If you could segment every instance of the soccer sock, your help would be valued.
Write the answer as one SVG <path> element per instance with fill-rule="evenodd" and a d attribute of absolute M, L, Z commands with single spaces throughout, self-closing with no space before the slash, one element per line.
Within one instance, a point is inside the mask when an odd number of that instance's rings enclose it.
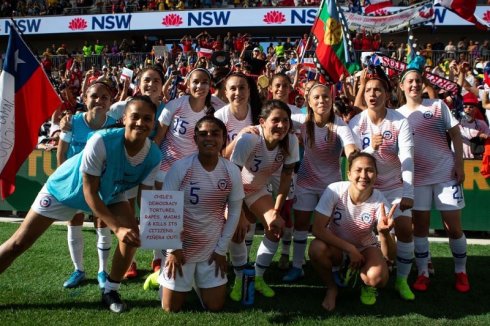
<path fill-rule="evenodd" d="M 292 263 L 293 267 L 298 268 L 302 268 L 302 266 L 305 254 L 305 250 L 307 245 L 307 241 L 308 231 L 302 231 L 294 230 L 293 237 L 294 244 L 293 249 L 293 261 Z"/>
<path fill-rule="evenodd" d="M 397 258 L 396 256 L 397 264 L 397 276 L 400 277 L 407 278 L 410 272 L 412 265 L 414 254 L 414 241 L 406 243 L 405 242 L 397 241 Z"/>
<path fill-rule="evenodd" d="M 290 252 L 290 248 L 293 231 L 293 228 L 289 227 L 285 227 L 281 239 L 281 243 L 282 247 L 281 254 L 289 256 Z"/>
<path fill-rule="evenodd" d="M 467 256 L 466 252 L 467 242 L 464 234 L 458 239 L 449 239 L 449 245 L 452 252 L 453 257 L 455 266 L 455 273 L 462 273 L 460 272 L 466 273 L 466 264 Z"/>
<path fill-rule="evenodd" d="M 249 229 L 245 237 L 245 243 L 247 250 L 247 257 L 251 256 L 250 255 L 250 251 L 253 243 L 256 227 L 256 225 L 255 223 L 251 223 L 249 226 Z"/>
<path fill-rule="evenodd" d="M 72 261 L 76 270 L 84 271 L 83 251 L 84 247 L 84 242 L 82 232 L 82 226 L 74 226 L 68 225 L 68 229 L 67 236 L 69 250 Z"/>
<path fill-rule="evenodd" d="M 274 242 L 270 240 L 266 237 L 264 237 L 260 245 L 257 253 L 257 257 L 255 266 L 256 276 L 263 277 L 265 270 L 269 267 L 274 255 L 278 248 L 279 242 Z"/>
<path fill-rule="evenodd" d="M 98 273 L 103 271 L 107 272 L 108 268 L 108 264 L 110 251 L 112 242 L 111 231 L 108 226 L 103 228 L 96 228 L 97 244 L 97 248 L 99 264 L 99 268 Z"/>
<path fill-rule="evenodd" d="M 236 277 L 241 279 L 243 275 L 243 268 L 247 263 L 247 259 L 248 257 L 247 252 L 247 248 L 245 244 L 245 242 L 237 243 L 231 241 L 229 247 L 230 259 L 234 268 L 234 270 Z"/>
<path fill-rule="evenodd" d="M 121 283 L 120 282 L 116 282 L 111 279 L 108 277 L 106 281 L 104 290 L 104 294 L 106 294 L 112 291 L 119 291 Z"/>
<path fill-rule="evenodd" d="M 429 246 L 429 242 L 427 237 L 418 237 L 414 236 L 414 247 L 415 259 L 418 271 L 418 275 L 424 275 L 427 277 L 429 276 L 428 271 L 428 266 Z"/>

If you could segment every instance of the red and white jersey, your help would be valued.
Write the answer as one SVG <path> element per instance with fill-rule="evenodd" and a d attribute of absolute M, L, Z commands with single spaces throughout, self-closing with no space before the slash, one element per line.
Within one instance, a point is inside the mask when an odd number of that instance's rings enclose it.
<path fill-rule="evenodd" d="M 186 262 L 196 262 L 207 261 L 217 248 L 221 237 L 232 238 L 234 228 L 228 236 L 223 234 L 224 227 L 227 222 L 225 218 L 225 210 L 227 203 L 243 199 L 244 195 L 240 172 L 236 165 L 221 157 L 213 172 L 206 171 L 202 166 L 196 154 L 192 154 L 176 162 L 166 175 L 164 183 L 164 190 L 184 191 L 184 213 L 182 243 L 183 241 L 183 250 Z M 225 244 L 224 253 L 229 244 Z"/>
<path fill-rule="evenodd" d="M 230 105 L 228 104 L 215 112 L 214 116 L 220 120 L 224 123 L 227 129 L 227 141 L 228 143 L 232 142 L 241 130 L 246 127 L 252 125 L 252 119 L 250 105 L 248 105 L 248 112 L 246 118 L 242 120 L 238 120 L 231 111 Z"/>
<path fill-rule="evenodd" d="M 285 155 L 278 145 L 272 150 L 267 149 L 261 126 L 256 126 L 260 131 L 260 135 L 250 134 L 246 133 L 239 136 L 230 160 L 239 166 L 243 167 L 241 174 L 245 192 L 246 195 L 256 192 L 266 186 L 274 172 L 281 168 L 283 164 L 289 165 L 299 161 L 299 147 L 297 137 L 291 134 L 288 136 L 289 142 L 289 155 Z"/>
<path fill-rule="evenodd" d="M 303 188 L 322 191 L 331 183 L 342 180 L 341 176 L 340 157 L 343 149 L 346 145 L 355 144 L 350 128 L 336 115 L 329 138 L 328 127 L 319 128 L 314 122 L 314 142 L 310 148 L 309 141 L 306 131 L 306 124 L 301 126 L 301 133 L 304 144 L 304 156 L 297 173 L 297 185 Z"/>
<path fill-rule="evenodd" d="M 424 99 L 422 103 L 413 111 L 409 109 L 404 105 L 397 110 L 408 119 L 409 125 L 412 130 L 414 141 L 414 171 L 416 171 L 414 178 L 414 186 L 420 186 L 436 184 L 450 181 L 454 179 L 454 154 L 448 145 L 446 131 L 460 123 L 454 118 L 449 109 L 443 101 L 436 99 Z"/>
<path fill-rule="evenodd" d="M 167 103 L 159 118 L 159 122 L 169 127 L 161 146 L 162 156 L 162 162 L 160 168 L 163 171 L 168 171 L 174 162 L 186 156 L 197 152 L 197 146 L 194 141 L 194 129 L 198 120 L 205 116 L 206 107 L 199 112 L 194 112 L 191 107 L 189 101 L 189 96 L 183 96 Z"/>
<path fill-rule="evenodd" d="M 374 189 L 372 194 L 365 203 L 357 205 L 353 204 L 348 191 L 350 185 L 350 181 L 341 181 L 329 185 L 323 193 L 315 210 L 321 214 L 331 218 L 328 227 L 336 236 L 352 244 L 359 249 L 377 244 L 377 238 L 374 232 L 377 222 L 381 217 L 381 203 L 384 203 L 386 212 L 390 210 L 390 205 L 380 191 Z"/>
<path fill-rule="evenodd" d="M 211 104 L 215 110 L 216 111 L 220 109 L 226 105 L 226 102 L 225 102 L 218 97 L 214 95 L 212 95 L 211 98 Z"/>
<path fill-rule="evenodd" d="M 475 137 L 477 137 L 481 133 L 488 135 L 490 135 L 490 130 L 487 124 L 483 120 L 475 119 L 469 123 L 466 119 L 461 119 L 459 127 L 461 132 L 463 145 L 463 159 L 472 159 L 475 157 L 471 151 L 471 144 L 470 140 Z"/>
<path fill-rule="evenodd" d="M 379 125 L 375 125 L 368 116 L 368 109 L 353 117 L 349 124 L 352 130 L 358 148 L 373 155 L 376 159 L 378 174 L 375 187 L 383 191 L 390 190 L 402 187 L 404 188 L 403 197 L 413 198 L 413 175 L 414 171 L 413 162 L 413 157 L 414 145 L 413 136 L 409 126 L 408 120 L 400 113 L 395 110 L 387 109 L 387 113 L 384 119 Z M 383 135 L 383 141 L 378 150 L 374 150 L 370 145 L 372 137 L 378 134 Z"/>

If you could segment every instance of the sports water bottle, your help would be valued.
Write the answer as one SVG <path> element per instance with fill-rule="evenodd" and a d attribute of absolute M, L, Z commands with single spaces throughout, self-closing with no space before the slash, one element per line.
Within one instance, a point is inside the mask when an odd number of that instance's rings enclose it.
<path fill-rule="evenodd" d="M 255 268 L 251 265 L 247 264 L 244 268 L 243 270 L 242 289 L 242 304 L 248 306 L 253 305 L 254 301 L 255 287 Z"/>

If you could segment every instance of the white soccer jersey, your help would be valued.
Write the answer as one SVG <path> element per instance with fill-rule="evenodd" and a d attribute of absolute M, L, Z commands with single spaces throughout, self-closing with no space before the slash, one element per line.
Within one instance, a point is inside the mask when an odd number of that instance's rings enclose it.
<path fill-rule="evenodd" d="M 197 146 L 194 141 L 194 129 L 198 120 L 205 116 L 206 107 L 199 112 L 194 112 L 191 107 L 189 101 L 189 96 L 183 96 L 167 103 L 158 120 L 164 125 L 169 127 L 165 137 L 161 145 L 162 157 L 162 161 L 160 169 L 164 171 L 168 171 L 174 162 L 186 156 L 197 152 Z"/>
<path fill-rule="evenodd" d="M 401 114 L 392 109 L 388 109 L 385 118 L 379 125 L 375 125 L 368 116 L 368 109 L 364 111 L 352 118 L 349 124 L 352 130 L 358 148 L 373 155 L 376 159 L 378 174 L 375 187 L 383 191 L 395 189 L 403 186 L 403 197 L 413 198 L 413 175 L 414 171 L 413 162 L 413 149 L 414 145 L 413 138 L 407 119 Z M 383 137 L 383 142 L 376 151 L 370 146 L 371 137 L 380 133 Z"/>
<path fill-rule="evenodd" d="M 297 174 L 297 185 L 303 188 L 320 191 L 324 190 L 328 184 L 341 180 L 340 158 L 343 148 L 347 145 L 354 144 L 354 140 L 350 129 L 339 117 L 335 116 L 333 127 L 330 138 L 328 138 L 328 131 L 327 127 L 320 128 L 314 123 L 314 142 L 310 148 L 309 141 L 306 131 L 306 125 L 301 125 L 301 133 L 304 143 L 304 156 Z"/>
<path fill-rule="evenodd" d="M 461 132 L 463 145 L 463 159 L 472 159 L 475 157 L 471 151 L 471 144 L 470 140 L 475 137 L 476 137 L 481 133 L 485 134 L 490 135 L 490 130 L 487 124 L 483 120 L 475 119 L 471 122 L 469 122 L 463 119 L 460 123 L 459 127 Z"/>
<path fill-rule="evenodd" d="M 452 115 L 449 109 L 443 101 L 436 99 L 437 100 L 424 99 L 422 103 L 417 109 L 413 111 L 409 109 L 404 105 L 397 110 L 401 113 L 408 119 L 409 125 L 412 130 L 414 141 L 414 171 L 416 171 L 414 178 L 414 186 L 420 186 L 436 184 L 450 181 L 454 179 L 454 154 L 448 145 L 446 131 L 455 126 L 459 123 Z"/>
<path fill-rule="evenodd" d="M 289 134 L 289 155 L 285 155 L 279 148 L 279 146 L 272 150 L 268 150 L 263 135 L 262 127 L 257 126 L 260 131 L 260 135 L 250 134 L 246 133 L 241 135 L 238 139 L 230 160 L 239 166 L 243 167 L 242 172 L 242 179 L 244 186 L 245 194 L 253 193 L 261 189 L 267 185 L 272 174 L 276 171 L 281 168 L 283 164 L 289 165 L 299 161 L 299 152 L 297 136 Z"/>
<path fill-rule="evenodd" d="M 250 105 L 248 105 L 248 112 L 246 118 L 242 120 L 238 120 L 231 111 L 230 105 L 228 104 L 223 107 L 214 113 L 215 117 L 222 121 L 225 125 L 227 129 L 227 141 L 228 143 L 232 142 L 241 130 L 246 127 L 252 125 L 252 119 Z"/>
<path fill-rule="evenodd" d="M 359 249 L 377 244 L 378 242 L 374 230 L 378 221 L 381 217 L 381 203 L 385 204 L 385 211 L 389 211 L 390 206 L 380 191 L 374 189 L 372 194 L 365 203 L 357 205 L 353 204 L 348 191 L 350 185 L 350 181 L 341 181 L 329 185 L 324 192 L 315 210 L 321 214 L 331 218 L 328 227 L 338 237 L 352 244 Z"/>
<path fill-rule="evenodd" d="M 240 172 L 236 165 L 221 157 L 214 171 L 208 172 L 203 168 L 196 154 L 192 154 L 174 163 L 164 179 L 164 190 L 184 191 L 183 250 L 186 262 L 196 262 L 207 261 L 213 252 L 222 246 L 225 253 L 228 246 L 228 242 L 234 234 L 236 223 L 231 230 L 226 228 L 225 224 L 235 222 L 225 220 L 225 208 L 228 202 L 242 200 L 244 195 Z M 222 238 L 225 243 L 221 244 Z"/>

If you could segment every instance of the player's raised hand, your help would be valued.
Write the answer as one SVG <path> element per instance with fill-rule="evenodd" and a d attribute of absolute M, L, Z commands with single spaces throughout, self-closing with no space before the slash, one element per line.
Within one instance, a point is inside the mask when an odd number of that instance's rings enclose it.
<path fill-rule="evenodd" d="M 381 203 L 381 208 L 380 206 L 381 213 L 381 217 L 377 225 L 377 229 L 379 233 L 388 233 L 392 228 L 394 224 L 393 216 L 398 204 L 394 204 L 391 208 L 387 216 L 386 214 L 385 207 L 383 203 Z"/>

